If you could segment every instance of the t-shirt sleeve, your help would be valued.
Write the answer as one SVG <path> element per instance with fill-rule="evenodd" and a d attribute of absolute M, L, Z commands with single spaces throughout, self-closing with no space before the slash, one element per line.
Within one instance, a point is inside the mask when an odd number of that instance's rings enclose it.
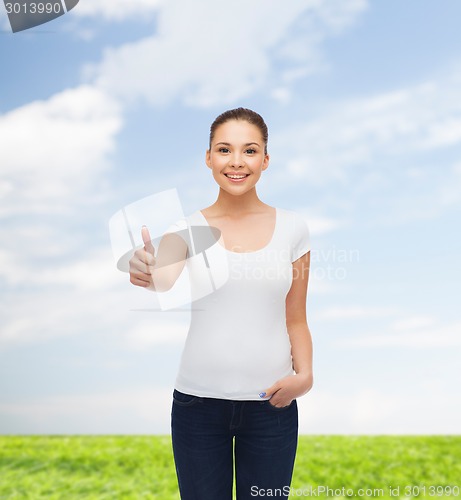
<path fill-rule="evenodd" d="M 181 218 L 172 224 L 165 230 L 164 234 L 169 233 L 179 233 L 180 236 L 182 236 L 182 231 L 187 230 L 187 224 L 185 218 Z"/>
<path fill-rule="evenodd" d="M 293 237 L 292 244 L 291 261 L 294 262 L 299 258 L 306 253 L 310 251 L 311 247 L 310 242 L 310 233 L 308 225 L 304 217 L 294 211 L 293 226 Z"/>

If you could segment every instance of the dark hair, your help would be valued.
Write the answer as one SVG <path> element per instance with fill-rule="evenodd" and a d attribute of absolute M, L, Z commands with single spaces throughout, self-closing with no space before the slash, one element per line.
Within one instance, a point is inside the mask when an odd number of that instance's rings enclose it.
<path fill-rule="evenodd" d="M 209 146 L 211 149 L 211 144 L 216 130 L 220 125 L 232 120 L 244 120 L 258 127 L 261 133 L 264 143 L 264 153 L 267 154 L 268 133 L 268 129 L 262 117 L 256 112 L 246 108 L 239 107 L 239 108 L 229 110 L 222 113 L 215 119 L 210 128 L 210 133 Z"/>

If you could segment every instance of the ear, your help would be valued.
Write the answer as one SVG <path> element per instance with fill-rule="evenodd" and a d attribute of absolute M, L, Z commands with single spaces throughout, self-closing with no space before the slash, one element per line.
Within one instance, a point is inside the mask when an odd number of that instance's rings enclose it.
<path fill-rule="evenodd" d="M 263 171 L 266 170 L 269 165 L 270 158 L 269 154 L 266 154 L 263 162 L 263 166 L 262 169 Z"/>
<path fill-rule="evenodd" d="M 205 160 L 206 164 L 209 168 L 213 168 L 211 166 L 211 157 L 210 150 L 206 150 L 206 155 Z"/>

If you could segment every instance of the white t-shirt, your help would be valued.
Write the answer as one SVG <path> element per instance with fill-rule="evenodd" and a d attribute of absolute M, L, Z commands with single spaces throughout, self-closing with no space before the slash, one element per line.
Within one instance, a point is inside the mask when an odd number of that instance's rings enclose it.
<path fill-rule="evenodd" d="M 176 390 L 189 394 L 206 397 L 239 400 L 261 400 L 259 393 L 283 377 L 293 374 L 291 347 L 287 330 L 285 300 L 292 283 L 292 263 L 310 250 L 310 237 L 307 223 L 301 215 L 293 211 L 276 207 L 276 225 L 271 241 L 261 250 L 245 253 L 229 251 L 218 243 L 227 261 L 228 273 L 225 283 L 218 288 L 193 302 L 191 309 L 191 320 L 175 384 Z M 199 226 L 210 227 L 202 212 L 198 210 L 169 227 L 167 232 Z M 200 286 L 201 278 L 190 274 L 191 297 L 194 297 L 194 286 Z M 188 256 L 195 255 L 188 238 L 188 247 Z"/>

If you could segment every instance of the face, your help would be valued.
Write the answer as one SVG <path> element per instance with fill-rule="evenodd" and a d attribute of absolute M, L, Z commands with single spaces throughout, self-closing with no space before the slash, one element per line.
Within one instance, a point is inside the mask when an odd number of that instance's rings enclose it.
<path fill-rule="evenodd" d="M 222 124 L 216 129 L 210 149 L 206 153 L 206 164 L 212 171 L 213 176 L 220 187 L 231 194 L 240 195 L 254 188 L 262 173 L 269 165 L 269 155 L 264 153 L 265 145 L 260 131 L 258 127 L 243 120 L 231 120 Z M 233 174 L 240 177 L 245 174 L 243 179 L 233 179 L 228 176 Z"/>

